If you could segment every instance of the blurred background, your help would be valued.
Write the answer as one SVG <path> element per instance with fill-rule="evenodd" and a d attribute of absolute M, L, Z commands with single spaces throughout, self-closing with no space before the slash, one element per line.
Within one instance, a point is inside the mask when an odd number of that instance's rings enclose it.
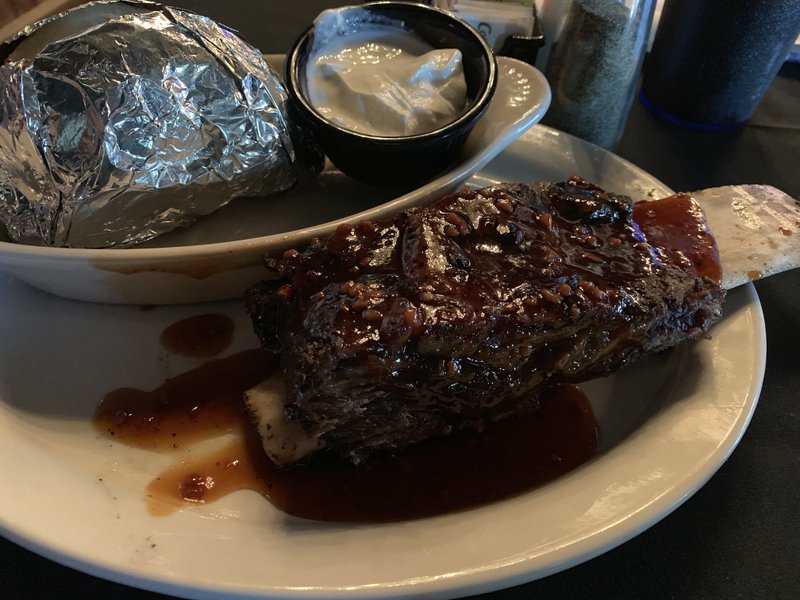
<path fill-rule="evenodd" d="M 86 0 L 0 0 L 0 40 L 5 40 L 27 24 L 49 15 L 68 9 L 83 3 Z"/>

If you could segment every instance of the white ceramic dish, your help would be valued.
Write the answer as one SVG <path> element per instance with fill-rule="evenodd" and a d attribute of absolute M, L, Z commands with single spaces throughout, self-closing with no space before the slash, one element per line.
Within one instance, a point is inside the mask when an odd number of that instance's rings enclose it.
<path fill-rule="evenodd" d="M 601 445 L 594 459 L 559 480 L 525 494 L 476 509 L 421 520 L 377 525 L 326 524 L 296 519 L 279 512 L 253 492 L 237 492 L 213 504 L 189 508 L 167 517 L 149 517 L 143 497 L 145 485 L 165 464 L 162 456 L 112 443 L 97 436 L 88 421 L 103 394 L 122 385 L 149 389 L 195 364 L 159 349 L 158 336 L 165 326 L 187 316 L 210 311 L 226 313 L 236 321 L 236 338 L 228 353 L 257 345 L 239 300 L 200 306 L 160 306 L 145 310 L 130 306 L 96 305 L 64 300 L 35 290 L 8 276 L 0 278 L 0 418 L 0 470 L 3 474 L 3 492 L 0 496 L 0 533 L 52 559 L 95 575 L 156 591 L 195 598 L 451 598 L 519 584 L 573 566 L 626 541 L 668 514 L 700 488 L 734 450 L 755 408 L 765 364 L 764 323 L 756 293 L 750 284 L 728 294 L 725 317 L 712 331 L 712 339 L 689 344 L 639 363 L 615 376 L 586 384 L 601 431 Z M 479 184 L 502 180 L 558 178 L 575 172 L 613 189 L 638 196 L 668 192 L 664 185 L 621 159 L 547 128 L 534 127 L 472 179 Z"/>
<path fill-rule="evenodd" d="M 549 105 L 550 93 L 547 81 L 539 71 L 527 64 L 510 58 L 498 57 L 498 85 L 489 109 L 468 138 L 461 160 L 454 168 L 425 185 L 412 191 L 360 185 L 333 169 L 327 170 L 314 185 L 286 194 L 263 199 L 238 199 L 211 216 L 187 228 L 164 235 L 149 244 L 129 249 L 79 249 L 45 248 L 0 242 L 0 269 L 36 287 L 64 297 L 95 302 L 138 304 L 186 303 L 241 297 L 245 290 L 264 276 L 262 256 L 266 253 L 278 251 L 333 231 L 338 224 L 349 219 L 378 218 L 406 207 L 425 202 L 457 188 L 542 117 Z M 283 56 L 269 56 L 272 65 L 281 63 Z"/>

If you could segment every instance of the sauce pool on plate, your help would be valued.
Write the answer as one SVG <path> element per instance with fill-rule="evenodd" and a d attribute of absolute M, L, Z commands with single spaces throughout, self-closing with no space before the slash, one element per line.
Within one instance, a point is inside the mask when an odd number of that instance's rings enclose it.
<path fill-rule="evenodd" d="M 218 448 L 205 454 L 182 454 L 170 467 L 156 474 L 144 493 L 152 515 L 167 515 L 187 505 L 212 502 L 236 490 L 251 490 L 261 494 L 283 511 L 303 518 L 344 522 L 383 522 L 431 516 L 478 506 L 522 493 L 568 472 L 590 458 L 597 445 L 597 426 L 587 397 L 574 385 L 559 385 L 544 392 L 538 412 L 488 424 L 482 432 L 464 432 L 424 442 L 398 453 L 377 457 L 357 467 L 323 451 L 305 463 L 280 470 L 269 461 L 244 406 L 242 392 L 271 375 L 278 365 L 277 357 L 261 350 L 248 350 L 208 362 L 168 380 L 152 391 L 123 388 L 108 392 L 95 413 L 94 425 L 101 434 L 134 448 L 167 453 L 202 440 L 224 437 Z"/>

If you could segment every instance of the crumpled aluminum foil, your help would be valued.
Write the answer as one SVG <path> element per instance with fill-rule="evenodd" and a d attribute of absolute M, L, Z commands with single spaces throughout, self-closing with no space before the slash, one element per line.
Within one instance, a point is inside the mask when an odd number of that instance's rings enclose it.
<path fill-rule="evenodd" d="M 0 182 L 0 221 L 13 241 L 30 244 L 77 247 L 130 246 L 196 220 L 239 196 L 261 196 L 293 187 L 300 179 L 319 173 L 324 158 L 290 118 L 284 88 L 261 54 L 230 30 L 205 17 L 148 1 L 92 3 L 29 27 L 0 48 Z M 36 48 L 37 38 L 46 40 L 33 56 L 25 57 L 26 45 Z"/>

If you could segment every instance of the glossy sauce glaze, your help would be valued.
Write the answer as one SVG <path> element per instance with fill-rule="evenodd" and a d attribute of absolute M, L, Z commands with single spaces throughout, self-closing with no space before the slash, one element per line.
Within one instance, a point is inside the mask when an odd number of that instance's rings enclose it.
<path fill-rule="evenodd" d="M 660 200 L 635 203 L 633 211 L 633 219 L 640 227 L 650 244 L 661 252 L 666 261 L 680 266 L 688 272 L 700 277 L 707 277 L 719 284 L 722 272 L 716 240 L 708 228 L 700 205 L 689 194 L 677 194 Z"/>
<path fill-rule="evenodd" d="M 637 222 L 631 218 L 632 207 L 629 199 L 614 195 L 576 177 L 542 189 L 532 186 L 500 186 L 478 190 L 465 189 L 425 207 L 409 210 L 403 219 L 340 225 L 330 238 L 314 243 L 301 252 L 292 249 L 267 264 L 272 272 L 288 281 L 276 296 L 295 300 L 303 313 L 346 295 L 351 299 L 340 304 L 335 326 L 345 339 L 382 339 L 415 336 L 427 327 L 448 326 L 467 331 L 485 319 L 508 321 L 502 338 L 559 327 L 612 302 L 620 312 L 630 303 L 628 289 L 653 275 L 654 262 Z M 391 307 L 410 305 L 415 314 L 396 319 Z M 387 318 L 400 323 L 399 332 L 384 331 Z M 397 280 L 412 282 L 399 287 Z"/>
<path fill-rule="evenodd" d="M 597 445 L 597 428 L 588 400 L 578 388 L 566 384 L 544 392 L 540 411 L 489 425 L 480 433 L 468 432 L 424 442 L 395 455 L 379 456 L 359 468 L 323 452 L 307 462 L 281 471 L 270 462 L 244 408 L 241 392 L 270 375 L 278 365 L 275 356 L 259 350 L 250 350 L 208 362 L 169 380 L 152 391 L 124 388 L 108 393 L 96 412 L 94 423 L 99 433 L 132 447 L 168 453 L 191 443 L 228 434 L 222 446 L 204 455 L 182 453 L 180 459 L 153 479 L 146 491 L 149 512 L 154 515 L 168 515 L 188 503 L 211 502 L 237 490 L 248 489 L 260 493 L 285 512 L 309 519 L 355 522 L 393 521 L 441 514 L 493 502 L 523 492 L 566 473 L 589 458 Z"/>

